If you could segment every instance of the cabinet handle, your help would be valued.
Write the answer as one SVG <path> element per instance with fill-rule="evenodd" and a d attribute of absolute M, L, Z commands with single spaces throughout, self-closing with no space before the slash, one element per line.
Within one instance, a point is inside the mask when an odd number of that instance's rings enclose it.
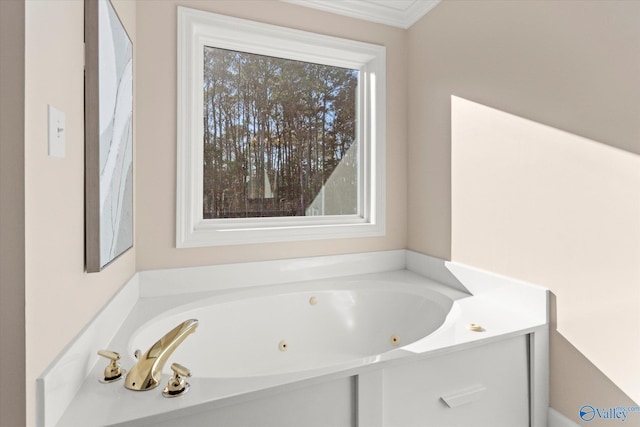
<path fill-rule="evenodd" d="M 486 389 L 483 385 L 476 385 L 445 395 L 441 396 L 442 401 L 450 408 L 454 408 L 464 404 L 472 402 L 478 400 Z"/>

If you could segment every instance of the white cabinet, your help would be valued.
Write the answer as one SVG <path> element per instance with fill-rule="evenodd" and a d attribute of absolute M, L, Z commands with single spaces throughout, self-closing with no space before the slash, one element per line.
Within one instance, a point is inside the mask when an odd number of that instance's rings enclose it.
<path fill-rule="evenodd" d="M 174 411 L 159 419 L 123 424 L 121 426 L 150 427 L 341 427 L 353 427 L 355 423 L 355 377 L 348 377 L 309 386 L 299 387 L 284 391 L 278 391 L 254 399 L 248 398 L 242 402 L 208 409 L 206 405 L 200 408 L 192 408 L 179 415 Z"/>
<path fill-rule="evenodd" d="M 391 427 L 529 427 L 528 335 L 523 335 L 467 349 L 385 368 L 383 378 L 383 426 Z"/>
<path fill-rule="evenodd" d="M 181 414 L 174 412 L 157 419 L 138 422 L 134 426 L 174 427 L 219 427 L 413 427 L 529 427 L 529 381 L 528 334 L 499 340 L 430 357 L 398 361 L 377 369 L 370 369 L 357 375 L 334 379 L 272 392 L 225 406 L 193 408 Z"/>

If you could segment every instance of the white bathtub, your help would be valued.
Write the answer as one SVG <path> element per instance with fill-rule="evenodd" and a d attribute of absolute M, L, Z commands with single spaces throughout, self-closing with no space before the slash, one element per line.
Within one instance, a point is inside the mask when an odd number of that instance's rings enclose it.
<path fill-rule="evenodd" d="M 375 361 L 382 354 L 415 342 L 434 332 L 445 322 L 455 302 L 451 297 L 417 284 L 400 284 L 372 278 L 368 280 L 329 281 L 286 285 L 233 293 L 209 298 L 181 306 L 148 321 L 133 334 L 128 345 L 130 355 L 137 349 L 144 351 L 173 327 L 190 318 L 199 319 L 199 325 L 195 333 L 180 345 L 171 358 L 189 367 L 197 376 L 218 378 L 263 376 L 319 369 L 331 366 Z"/>
<path fill-rule="evenodd" d="M 427 418 L 432 425 L 511 427 L 545 427 L 548 402 L 547 291 L 514 280 L 405 251 L 385 252 L 146 272 L 138 273 L 38 379 L 38 427 L 151 426 L 158 427 L 245 426 L 280 427 L 405 427 L 422 425 Z M 168 359 L 162 382 L 169 380 L 168 367 L 174 361 L 192 370 L 189 393 L 170 400 L 161 396 L 162 387 L 138 393 L 125 388 L 122 381 L 104 385 L 98 381 L 106 363 L 95 354 L 98 349 L 105 348 L 122 353 L 121 365 L 128 370 L 135 364 L 134 350 L 145 350 L 176 325 L 190 318 L 199 319 L 199 326 Z M 483 332 L 469 330 L 472 323 L 482 324 Z"/>

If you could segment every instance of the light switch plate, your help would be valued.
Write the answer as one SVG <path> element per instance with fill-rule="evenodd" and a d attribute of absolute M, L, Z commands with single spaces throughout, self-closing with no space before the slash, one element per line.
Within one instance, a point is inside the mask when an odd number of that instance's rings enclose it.
<path fill-rule="evenodd" d="M 66 131 L 65 116 L 64 112 L 48 104 L 48 155 L 51 157 L 56 157 L 61 158 L 65 157 L 65 135 Z"/>

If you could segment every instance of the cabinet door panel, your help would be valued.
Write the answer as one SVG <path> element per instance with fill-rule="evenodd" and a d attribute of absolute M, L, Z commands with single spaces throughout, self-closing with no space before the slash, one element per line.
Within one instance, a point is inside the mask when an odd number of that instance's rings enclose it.
<path fill-rule="evenodd" d="M 385 369 L 384 376 L 384 426 L 389 427 L 524 427 L 529 426 L 528 359 L 527 336 L 521 336 L 410 363 L 404 364 Z"/>

